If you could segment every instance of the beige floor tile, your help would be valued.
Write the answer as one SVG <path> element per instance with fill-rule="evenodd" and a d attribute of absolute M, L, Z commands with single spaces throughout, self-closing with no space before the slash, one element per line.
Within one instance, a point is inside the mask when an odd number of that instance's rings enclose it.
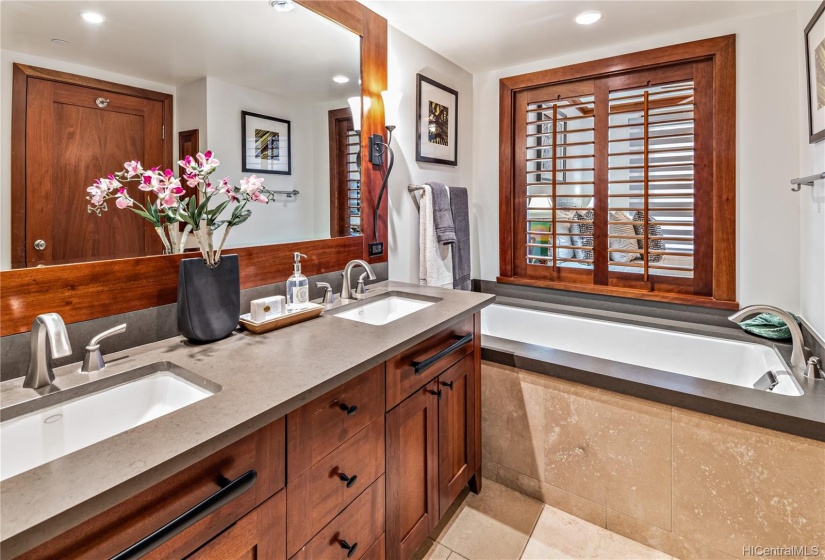
<path fill-rule="evenodd" d="M 551 560 L 566 559 L 599 560 L 671 560 L 670 556 L 629 539 L 616 534 L 549 506 L 545 506 L 521 558 L 527 560 Z"/>
<path fill-rule="evenodd" d="M 494 482 L 484 479 L 482 492 L 478 495 L 466 494 L 457 500 L 458 506 L 446 514 L 431 536 L 433 540 L 457 553 L 468 560 L 518 560 L 542 510 L 542 504 Z"/>
<path fill-rule="evenodd" d="M 448 558 L 447 560 L 467 560 L 466 558 L 462 556 L 455 552 L 452 552 Z"/>
<path fill-rule="evenodd" d="M 452 551 L 446 547 L 428 538 L 425 542 L 416 552 L 413 556 L 413 560 L 447 560 L 451 557 Z"/>

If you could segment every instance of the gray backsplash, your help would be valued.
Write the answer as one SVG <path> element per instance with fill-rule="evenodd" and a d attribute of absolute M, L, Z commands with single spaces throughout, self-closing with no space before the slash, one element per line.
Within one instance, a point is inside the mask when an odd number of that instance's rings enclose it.
<path fill-rule="evenodd" d="M 73 352 L 70 356 L 54 361 L 57 367 L 82 360 L 86 346 L 93 336 L 109 328 L 124 323 L 128 324 L 126 332 L 106 339 L 102 344 L 103 353 L 106 354 L 178 336 L 176 313 L 176 303 L 66 325 Z M 25 375 L 28 368 L 30 353 L 30 336 L 28 332 L 0 338 L 0 381 L 4 381 Z M 285 281 L 241 291 L 241 313 L 248 313 L 251 300 L 274 295 L 285 295 Z M 322 290 L 315 287 L 316 282 L 328 282 L 338 296 L 342 285 L 342 273 L 339 271 L 310 277 L 310 299 L 316 299 L 322 297 Z M 377 277 L 376 282 L 388 280 L 388 263 L 380 263 L 373 266 Z"/>

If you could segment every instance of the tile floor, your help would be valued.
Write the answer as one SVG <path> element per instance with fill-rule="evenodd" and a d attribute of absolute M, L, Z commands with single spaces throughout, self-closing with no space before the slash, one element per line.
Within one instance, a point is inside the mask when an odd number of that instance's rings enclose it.
<path fill-rule="evenodd" d="M 416 553 L 413 560 L 547 560 L 570 559 L 629 560 L 672 560 L 670 556 L 534 500 L 491 481 L 484 479 L 482 491 L 478 496 L 465 491 L 443 517 L 427 541 Z"/>

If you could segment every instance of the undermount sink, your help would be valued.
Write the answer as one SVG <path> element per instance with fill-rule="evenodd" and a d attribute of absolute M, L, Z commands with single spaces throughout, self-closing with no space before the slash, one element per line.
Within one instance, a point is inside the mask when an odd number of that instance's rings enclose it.
<path fill-rule="evenodd" d="M 147 366 L 62 390 L 0 410 L 0 440 L 2 444 L 2 456 L 0 460 L 0 481 L 49 462 L 212 396 L 222 388 L 218 385 L 168 362 L 159 362 Z"/>
<path fill-rule="evenodd" d="M 435 301 L 419 299 L 400 295 L 391 295 L 387 297 L 382 297 L 361 305 L 350 310 L 335 314 L 336 317 L 378 326 L 384 325 L 408 315 L 433 305 Z"/>

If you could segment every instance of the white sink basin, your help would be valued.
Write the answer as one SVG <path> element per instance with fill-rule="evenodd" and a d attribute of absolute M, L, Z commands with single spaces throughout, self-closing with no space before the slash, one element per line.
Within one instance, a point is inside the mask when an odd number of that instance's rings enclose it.
<path fill-rule="evenodd" d="M 170 371 L 161 371 L 156 370 L 135 380 L 133 375 L 120 384 L 66 400 L 62 390 L 23 404 L 38 406 L 41 399 L 47 403 L 56 399 L 64 401 L 0 422 L 0 445 L 2 449 L 0 460 L 0 480 L 4 480 L 182 408 L 213 395 L 221 387 L 205 380 L 201 380 L 216 390 L 205 389 Z M 75 393 L 89 390 L 82 385 L 64 391 Z M 87 384 L 91 386 L 109 381 L 105 379 Z"/>
<path fill-rule="evenodd" d="M 338 313 L 334 316 L 373 325 L 384 325 L 432 305 L 435 302 L 394 295 L 389 297 L 385 297 L 365 304 L 348 311 Z"/>

